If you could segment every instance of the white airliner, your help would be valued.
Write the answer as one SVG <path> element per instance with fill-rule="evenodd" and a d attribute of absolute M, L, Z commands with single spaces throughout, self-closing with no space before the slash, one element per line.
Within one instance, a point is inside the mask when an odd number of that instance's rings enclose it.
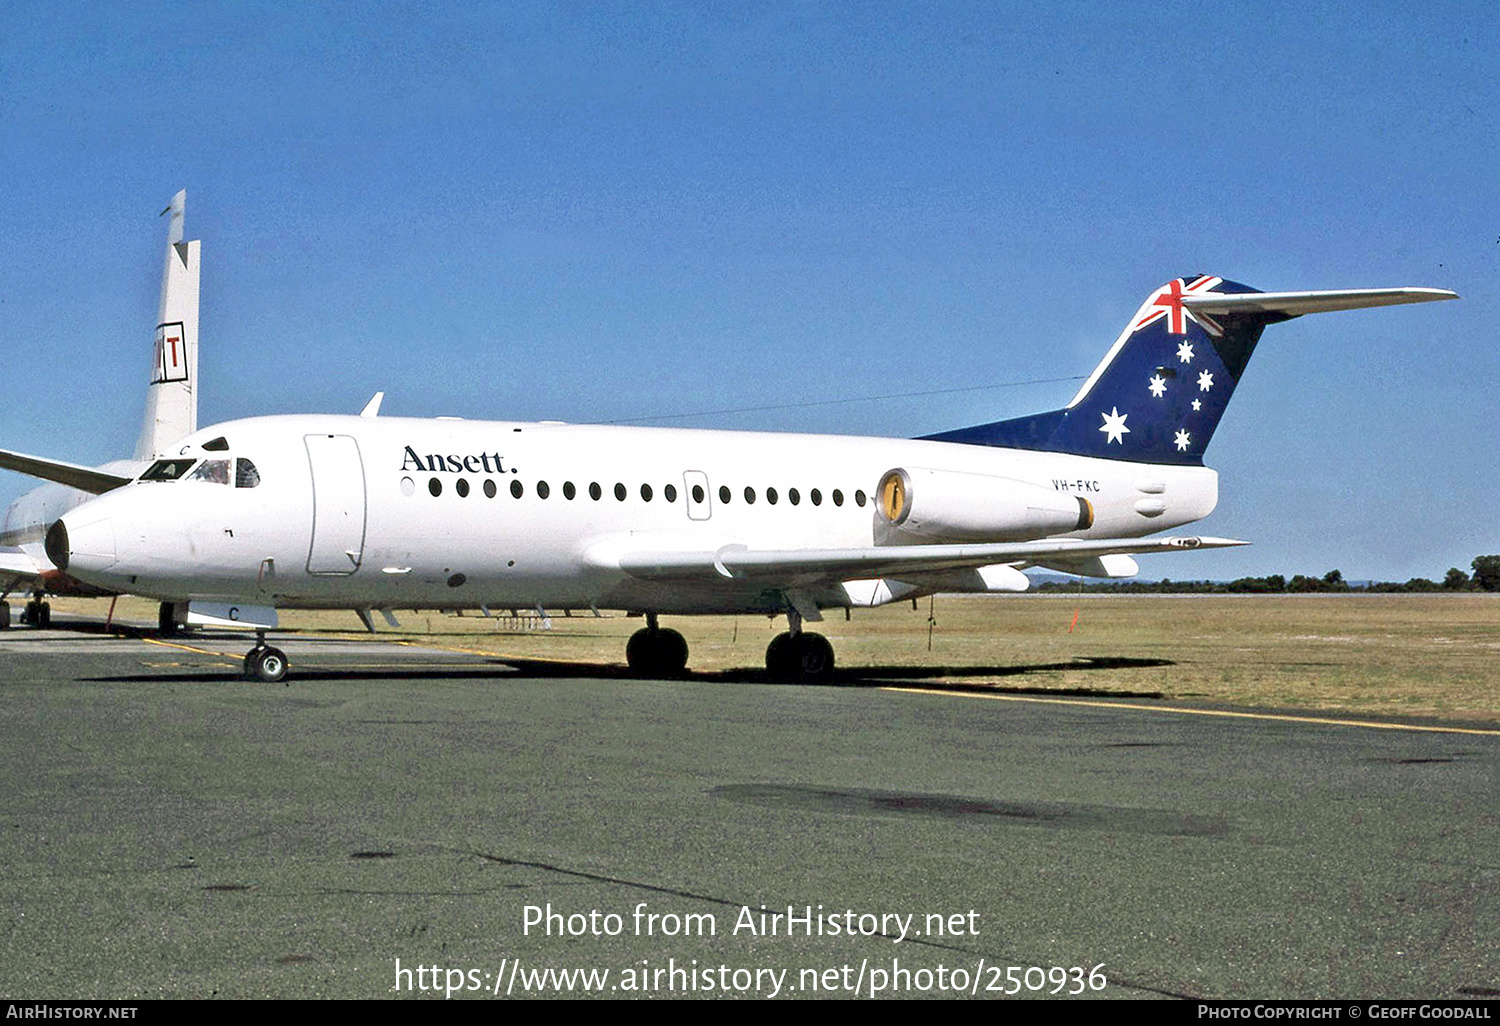
<path fill-rule="evenodd" d="M 196 430 L 200 241 L 182 241 L 186 191 L 179 191 L 163 214 L 171 214 L 144 420 L 133 457 L 92 468 L 0 449 L 0 467 L 54 482 L 26 493 L 7 508 L 0 529 L 0 629 L 10 625 L 10 607 L 3 599 L 21 587 L 32 594 L 21 619 L 39 628 L 49 626 L 51 612 L 44 595 L 94 595 L 114 593 L 118 590 L 85 583 L 62 572 L 44 553 L 45 529 L 66 512 L 98 495 L 129 482 L 159 457 L 174 450 L 172 444 Z M 162 628 L 170 630 L 178 619 L 173 608 L 163 605 Z"/>
<path fill-rule="evenodd" d="M 827 639 L 802 629 L 828 609 L 864 607 L 929 593 L 1023 591 L 1028 566 L 1108 578 L 1135 574 L 1133 555 L 1243 544 L 1207 537 L 1144 537 L 1206 517 L 1217 503 L 1217 477 L 1201 457 L 1265 325 L 1301 314 L 1453 298 L 1451 291 L 1415 288 L 1265 293 L 1212 276 L 1174 279 L 1149 297 L 1067 408 L 912 440 L 898 439 L 378 417 L 379 394 L 360 416 L 276 416 L 223 423 L 194 433 L 131 482 L 67 512 L 46 534 L 46 553 L 59 568 L 93 586 L 187 605 L 189 622 L 236 623 L 260 630 L 245 663 L 246 676 L 271 682 L 286 674 L 287 657 L 264 641 L 279 608 L 354 609 L 369 626 L 374 611 L 471 608 L 616 609 L 646 616 L 646 626 L 629 640 L 626 660 L 638 674 L 682 673 L 689 655 L 682 635 L 657 623 L 665 614 L 786 614 L 790 629 L 771 642 L 765 660 L 773 676 L 826 680 L 835 660 Z"/>

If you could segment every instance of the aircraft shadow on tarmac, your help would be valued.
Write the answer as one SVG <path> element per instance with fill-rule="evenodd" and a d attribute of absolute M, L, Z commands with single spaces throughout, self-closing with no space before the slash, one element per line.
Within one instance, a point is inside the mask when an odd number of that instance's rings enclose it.
<path fill-rule="evenodd" d="M 1023 679 L 1031 674 L 1170 667 L 1176 664 L 1167 658 L 1107 657 L 1079 657 L 1069 661 L 998 666 L 865 666 L 836 670 L 826 687 L 888 687 L 894 684 L 932 690 L 1127 698 L 1162 698 L 1164 693 L 1111 687 L 1067 687 L 996 683 L 996 679 Z M 320 681 L 370 680 L 469 680 L 511 677 L 616 680 L 637 679 L 625 666 L 559 660 L 487 657 L 476 663 L 403 667 L 397 659 L 388 666 L 371 666 L 367 661 L 356 667 L 320 665 L 315 661 L 295 659 L 287 686 Z M 239 680 L 229 665 L 223 671 L 194 667 L 200 672 L 127 674 L 85 678 L 90 681 L 116 683 L 162 681 L 208 683 Z M 731 684 L 783 684 L 758 667 L 708 671 L 688 671 L 680 679 L 695 682 Z M 155 631 L 115 627 L 112 632 L 136 638 L 155 638 Z M 198 641 L 229 641 L 229 636 L 195 635 Z M 102 626 L 94 624 L 91 633 L 104 634 Z"/>

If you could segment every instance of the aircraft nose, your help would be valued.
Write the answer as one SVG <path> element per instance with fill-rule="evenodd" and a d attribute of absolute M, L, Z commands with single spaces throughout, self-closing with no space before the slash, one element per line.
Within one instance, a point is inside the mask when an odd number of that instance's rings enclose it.
<path fill-rule="evenodd" d="M 106 569 L 118 561 L 113 522 L 109 517 L 95 517 L 74 523 L 65 518 L 57 521 L 49 528 L 43 544 L 49 559 L 60 569 L 74 572 Z"/>

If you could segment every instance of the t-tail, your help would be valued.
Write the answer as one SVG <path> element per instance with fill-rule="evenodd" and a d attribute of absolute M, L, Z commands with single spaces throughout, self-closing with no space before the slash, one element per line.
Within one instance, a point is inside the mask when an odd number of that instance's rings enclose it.
<path fill-rule="evenodd" d="M 163 214 L 170 214 L 161 293 L 144 419 L 134 454 L 136 460 L 148 461 L 166 454 L 174 443 L 197 429 L 197 401 L 200 241 L 183 241 L 185 191 L 179 191 Z"/>
<path fill-rule="evenodd" d="M 1268 293 L 1217 277 L 1197 276 L 1173 279 L 1150 296 L 1065 409 L 925 436 L 932 440 L 1064 453 L 1160 464 L 1201 465 L 1203 454 L 1266 326 L 1304 314 L 1457 298 L 1453 291 L 1425 288 L 1404 288 Z"/>

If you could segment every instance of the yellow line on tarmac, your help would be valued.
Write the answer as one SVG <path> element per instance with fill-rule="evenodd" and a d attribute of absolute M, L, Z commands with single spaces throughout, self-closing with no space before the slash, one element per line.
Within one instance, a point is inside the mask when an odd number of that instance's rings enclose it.
<path fill-rule="evenodd" d="M 1228 718 L 1238 718 L 1375 729 L 1495 736 L 1500 736 L 1500 730 L 1489 729 L 1417 725 L 1268 713 L 1259 713 L 1148 705 L 1133 703 L 981 693 L 940 689 L 884 687 L 885 691 L 916 694 L 934 694 L 991 700 L 1132 710 Z"/>
<path fill-rule="evenodd" d="M 238 657 L 234 657 L 227 653 L 209 650 L 197 647 L 163 641 L 151 638 L 140 638 L 147 643 L 194 653 L 208 655 L 238 661 Z"/>

